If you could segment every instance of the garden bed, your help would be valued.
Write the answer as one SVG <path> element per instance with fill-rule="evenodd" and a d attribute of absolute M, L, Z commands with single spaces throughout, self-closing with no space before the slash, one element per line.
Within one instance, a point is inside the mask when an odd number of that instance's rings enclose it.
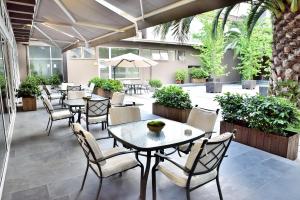
<path fill-rule="evenodd" d="M 184 123 L 188 122 L 187 121 L 187 119 L 191 110 L 192 109 L 181 109 L 169 107 L 164 106 L 157 103 L 153 103 L 152 108 L 152 113 L 159 116 L 176 121 Z"/>

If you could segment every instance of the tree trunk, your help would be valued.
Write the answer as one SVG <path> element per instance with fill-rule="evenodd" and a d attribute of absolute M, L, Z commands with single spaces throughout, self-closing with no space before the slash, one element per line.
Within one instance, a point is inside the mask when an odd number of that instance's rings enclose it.
<path fill-rule="evenodd" d="M 287 10 L 280 18 L 274 18 L 273 23 L 273 49 L 271 73 L 270 82 L 270 92 L 276 95 L 275 87 L 276 87 L 278 81 L 290 80 L 299 81 L 300 71 L 300 14 L 298 13 L 295 14 Z"/>

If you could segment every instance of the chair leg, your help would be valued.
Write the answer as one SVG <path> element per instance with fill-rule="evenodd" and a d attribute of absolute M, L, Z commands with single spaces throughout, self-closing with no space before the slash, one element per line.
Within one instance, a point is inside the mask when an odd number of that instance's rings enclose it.
<path fill-rule="evenodd" d="M 152 168 L 152 199 L 155 200 L 156 200 L 156 169 L 154 168 Z"/>
<path fill-rule="evenodd" d="M 101 124 L 102 126 L 102 130 L 104 130 L 104 122 L 102 120 Z"/>
<path fill-rule="evenodd" d="M 44 130 L 47 130 L 49 126 L 50 120 L 51 120 L 50 117 L 49 117 L 46 129 Z"/>
<path fill-rule="evenodd" d="M 187 200 L 190 200 L 190 192 L 188 188 L 186 188 L 186 196 Z"/>
<path fill-rule="evenodd" d="M 86 121 L 86 126 L 88 132 L 89 130 L 89 126 L 88 121 Z"/>
<path fill-rule="evenodd" d="M 84 178 L 82 183 L 80 191 L 81 189 L 82 191 L 86 180 L 87 174 L 89 167 L 89 162 L 87 162 L 87 166 L 85 172 Z"/>
<path fill-rule="evenodd" d="M 219 181 L 219 177 L 217 174 L 216 180 L 218 191 L 220 200 L 224 200 L 223 199 L 222 193 Z"/>
<path fill-rule="evenodd" d="M 53 122 L 51 119 L 50 128 L 49 126 L 48 137 L 50 134 Z"/>
<path fill-rule="evenodd" d="M 100 193 L 102 185 L 102 177 L 100 177 L 100 183 L 97 195 L 97 199 L 99 199 L 100 195 Z"/>

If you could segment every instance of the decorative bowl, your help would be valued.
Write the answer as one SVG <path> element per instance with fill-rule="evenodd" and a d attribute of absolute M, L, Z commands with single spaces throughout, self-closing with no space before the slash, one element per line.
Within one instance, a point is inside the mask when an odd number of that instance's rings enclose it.
<path fill-rule="evenodd" d="M 149 130 L 156 133 L 160 133 L 163 128 L 164 128 L 165 124 L 164 122 L 160 121 L 151 121 L 147 123 L 147 126 Z"/>

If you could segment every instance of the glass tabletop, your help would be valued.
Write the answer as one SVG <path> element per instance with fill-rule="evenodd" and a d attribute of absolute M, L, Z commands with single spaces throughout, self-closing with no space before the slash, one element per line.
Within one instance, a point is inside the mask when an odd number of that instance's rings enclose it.
<path fill-rule="evenodd" d="M 124 144 L 129 147 L 139 150 L 147 151 L 152 150 L 157 150 L 177 146 L 182 144 L 187 143 L 200 138 L 204 136 L 204 132 L 189 125 L 174 121 L 165 119 L 155 119 L 165 122 L 165 126 L 160 133 L 155 133 L 150 131 L 147 127 L 147 123 L 153 120 L 142 121 L 124 124 L 112 126 L 108 129 L 109 133 L 120 142 Z"/>

